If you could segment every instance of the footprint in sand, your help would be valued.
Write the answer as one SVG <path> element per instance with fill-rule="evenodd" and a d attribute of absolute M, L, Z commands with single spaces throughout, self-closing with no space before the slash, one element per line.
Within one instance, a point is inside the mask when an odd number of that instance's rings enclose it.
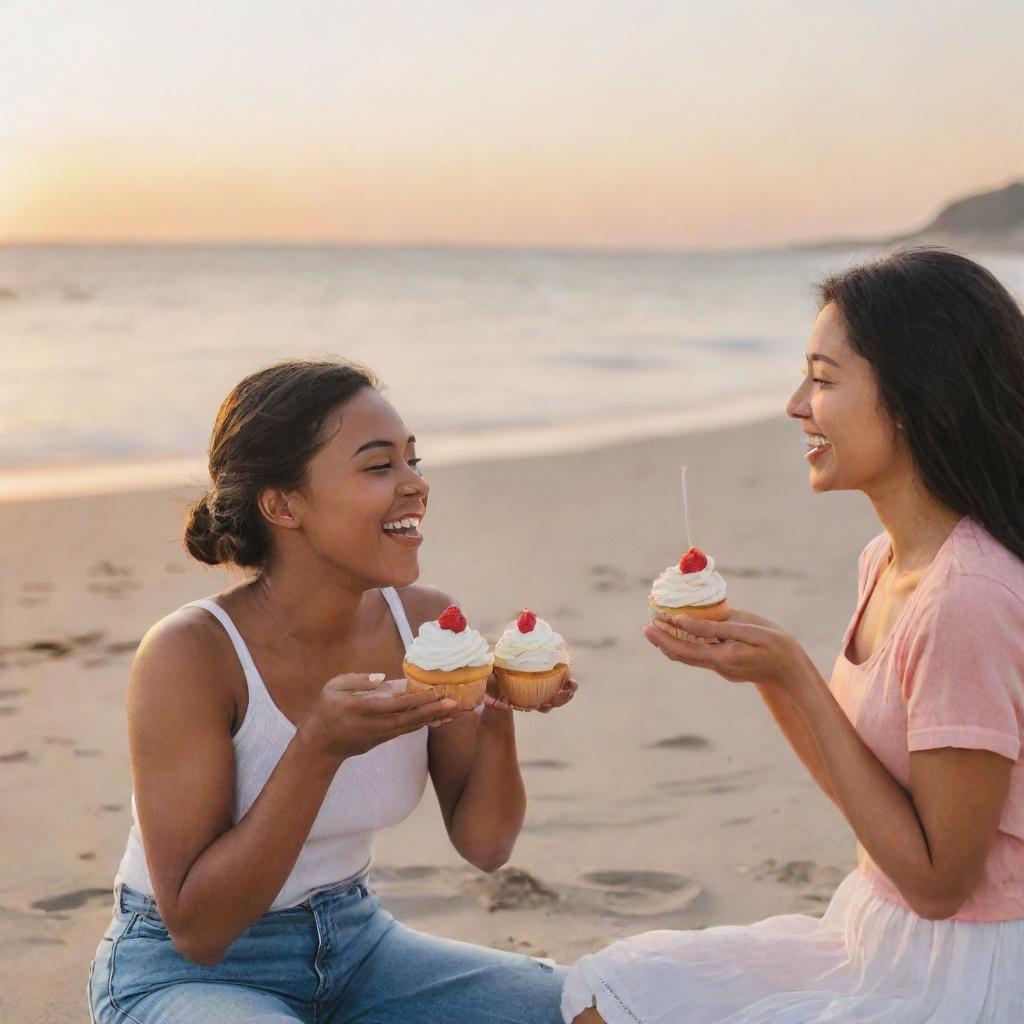
<path fill-rule="evenodd" d="M 30 907 L 49 913 L 77 909 L 92 901 L 109 901 L 112 897 L 111 889 L 87 888 L 41 899 L 32 903 Z"/>
<path fill-rule="evenodd" d="M 71 653 L 72 647 L 64 642 L 52 640 L 31 642 L 22 648 L 31 653 L 46 654 L 52 657 L 57 658 L 64 657 Z"/>
<path fill-rule="evenodd" d="M 625 870 L 607 869 L 587 872 L 577 877 L 578 885 L 573 887 L 569 895 L 572 901 L 589 909 L 629 917 L 654 917 L 677 913 L 691 906 L 702 893 L 702 888 L 693 880 L 674 873 L 652 870 Z"/>
<path fill-rule="evenodd" d="M 614 566 L 599 564 L 590 567 L 589 573 L 593 578 L 591 585 L 592 589 L 599 592 L 624 592 L 632 590 L 632 582 L 629 576 L 621 569 Z"/>
<path fill-rule="evenodd" d="M 122 811 L 124 808 L 123 804 L 116 803 L 100 804 L 99 810 L 103 812 L 114 813 Z"/>
<path fill-rule="evenodd" d="M 754 878 L 759 880 L 770 878 L 785 884 L 800 885 L 837 885 L 846 874 L 840 869 L 830 865 L 823 865 L 811 860 L 790 861 L 780 865 L 774 858 L 770 858 L 749 869 Z"/>
<path fill-rule="evenodd" d="M 799 579 L 803 578 L 804 574 L 784 567 L 771 566 L 762 568 L 758 567 L 736 567 L 720 565 L 716 567 L 720 573 L 727 578 L 744 578 Z"/>
<path fill-rule="evenodd" d="M 399 867 L 375 866 L 372 871 L 371 882 L 373 888 L 392 912 L 400 917 L 411 913 L 428 914 L 441 914 L 453 911 L 466 904 L 460 899 L 462 886 L 473 873 L 470 868 L 440 868 L 429 865 L 411 865 Z"/>
<path fill-rule="evenodd" d="M 389 869 L 383 869 L 388 872 L 392 878 L 402 880 L 421 880 L 427 878 L 433 878 L 439 873 L 439 869 L 435 866 L 427 865 L 413 865 Z"/>
<path fill-rule="evenodd" d="M 23 951 L 26 946 L 62 946 L 67 943 L 55 933 L 54 922 L 42 915 L 18 908 L 0 906 L 0 963 L 6 962 L 9 948 L 11 955 Z"/>
<path fill-rule="evenodd" d="M 21 584 L 20 590 L 22 595 L 18 600 L 18 605 L 24 607 L 41 607 L 49 604 L 47 595 L 55 590 L 54 585 L 46 582 L 31 581 Z"/>
<path fill-rule="evenodd" d="M 71 637 L 72 643 L 77 647 L 92 647 L 104 639 L 106 635 L 104 631 L 95 630 L 83 634 L 79 634 Z"/>
<path fill-rule="evenodd" d="M 820 864 L 812 860 L 789 861 L 781 864 L 774 858 L 770 858 L 752 867 L 739 866 L 735 869 L 741 874 L 748 874 L 757 881 L 770 879 L 786 885 L 806 888 L 800 895 L 800 899 L 819 904 L 827 904 L 831 899 L 833 893 L 846 874 L 843 870 L 834 866 Z"/>
<path fill-rule="evenodd" d="M 123 598 L 131 591 L 141 589 L 142 583 L 133 578 L 133 571 L 130 567 L 118 565 L 108 560 L 103 560 L 92 565 L 87 572 L 93 581 L 88 584 L 87 588 L 89 592 L 116 598 Z"/>
<path fill-rule="evenodd" d="M 464 886 L 464 891 L 476 896 L 479 902 L 490 912 L 554 906 L 564 899 L 557 891 L 526 871 L 510 866 L 500 869 L 492 874 L 470 880 Z"/>
<path fill-rule="evenodd" d="M 656 783 L 655 788 L 662 793 L 672 796 L 692 796 L 715 795 L 732 792 L 749 787 L 752 777 L 759 774 L 755 769 L 743 769 L 735 772 L 704 776 L 689 779 L 673 780 Z"/>
<path fill-rule="evenodd" d="M 536 759 L 520 762 L 520 767 L 530 769 L 557 770 L 563 770 L 569 767 L 568 763 L 557 759 Z"/>
<path fill-rule="evenodd" d="M 0 706 L 0 717 L 11 717 L 17 714 L 19 709 L 14 706 Z"/>
<path fill-rule="evenodd" d="M 19 750 L 13 752 L 0 754 L 0 764 L 22 763 L 27 761 L 31 758 L 28 750 Z"/>
<path fill-rule="evenodd" d="M 563 831 L 590 832 L 610 831 L 616 832 L 624 828 L 633 829 L 660 824 L 674 819 L 676 815 L 670 812 L 664 813 L 658 812 L 646 815 L 637 816 L 635 803 L 630 801 L 624 812 L 620 813 L 609 810 L 599 818 L 580 818 L 572 811 L 540 820 L 527 820 L 522 831 L 537 835 Z"/>
<path fill-rule="evenodd" d="M 81 758 L 99 758 L 105 756 L 101 750 L 84 748 L 73 749 L 73 756 Z"/>
<path fill-rule="evenodd" d="M 10 699 L 24 695 L 29 692 L 28 688 L 8 688 L 6 689 L 0 689 L 0 699 Z"/>
<path fill-rule="evenodd" d="M 108 654 L 123 654 L 134 653 L 142 642 L 138 640 L 131 640 L 107 644 L 104 649 Z"/>
<path fill-rule="evenodd" d="M 693 734 L 683 734 L 662 739 L 650 745 L 653 749 L 691 750 L 705 749 L 711 746 L 711 742 L 705 737 Z"/>

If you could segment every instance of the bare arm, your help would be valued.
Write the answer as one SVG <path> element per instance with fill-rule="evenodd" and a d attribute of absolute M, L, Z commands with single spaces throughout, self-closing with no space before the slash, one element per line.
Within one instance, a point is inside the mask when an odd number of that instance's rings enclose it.
<path fill-rule="evenodd" d="M 797 756 L 824 794 L 838 806 L 837 798 L 830 783 L 828 774 L 818 746 L 797 704 L 784 690 L 767 684 L 755 683 L 756 687 L 764 703 Z"/>
<path fill-rule="evenodd" d="M 985 861 L 993 843 L 1008 792 L 1012 761 L 991 751 L 950 748 L 911 752 L 909 790 L 902 787 L 866 746 L 816 670 L 809 664 L 791 692 L 816 742 L 837 803 L 866 850 L 916 912 L 927 919 L 951 917 L 967 899 L 982 876 Z"/>
<path fill-rule="evenodd" d="M 804 724 L 793 730 L 805 747 L 808 736 L 814 745 L 809 758 L 823 774 L 829 790 L 868 853 L 919 915 L 929 918 L 951 917 L 968 897 L 981 876 L 1008 791 L 1011 762 L 997 753 L 949 748 L 911 753 L 910 787 L 905 790 L 863 742 L 804 651 L 782 631 L 745 623 L 709 623 L 687 618 L 685 629 L 697 637 L 720 640 L 717 645 L 677 639 L 660 629 L 647 627 L 645 636 L 671 659 L 710 669 L 732 681 L 760 680 L 760 686 L 779 689 L 787 699 L 777 701 L 792 724 L 794 708 Z"/>
<path fill-rule="evenodd" d="M 470 712 L 447 724 L 431 731 L 429 751 L 430 772 L 447 831 L 454 847 L 468 861 L 484 871 L 494 871 L 508 860 L 523 823 L 526 807 L 526 796 L 518 762 L 512 711 L 488 707 L 478 716 Z"/>
<path fill-rule="evenodd" d="M 269 908 L 291 871 L 337 770 L 346 758 L 444 715 L 451 705 L 421 694 L 381 699 L 351 692 L 370 687 L 367 676 L 342 676 L 326 684 L 316 707 L 302 722 L 256 801 L 237 824 L 232 824 L 234 799 L 234 758 L 231 731 L 234 707 L 205 626 L 186 614 L 156 626 L 142 643 L 132 670 L 127 701 L 130 751 L 136 803 L 150 873 L 160 911 L 177 948 L 190 959 L 205 966 L 215 964 L 238 935 Z"/>
<path fill-rule="evenodd" d="M 755 685 L 762 700 L 793 750 L 824 794 L 833 802 L 837 802 L 817 744 L 800 709 L 784 687 L 754 681 Z M 729 621 L 761 626 L 776 630 L 780 628 L 772 622 L 752 613 L 733 609 Z M 656 620 L 654 625 L 671 635 L 671 627 L 662 620 Z"/>
<path fill-rule="evenodd" d="M 429 770 L 449 838 L 460 855 L 479 869 L 492 872 L 507 862 L 524 822 L 527 796 L 518 764 L 513 710 L 490 696 L 481 714 L 465 713 L 433 730 L 429 742 Z M 457 603 L 450 595 L 434 587 L 419 585 L 403 590 L 403 598 L 415 629 L 427 620 L 436 618 L 449 604 Z M 548 712 L 569 703 L 579 687 L 571 678 L 540 712 Z M 495 681 L 492 675 L 488 687 L 493 689 Z"/>

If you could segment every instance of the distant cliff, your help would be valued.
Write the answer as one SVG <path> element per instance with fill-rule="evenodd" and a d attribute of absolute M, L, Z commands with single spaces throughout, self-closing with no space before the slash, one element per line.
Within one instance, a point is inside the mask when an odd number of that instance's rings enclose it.
<path fill-rule="evenodd" d="M 1003 188 L 962 198 L 950 203 L 927 225 L 912 232 L 887 239 L 888 243 L 907 242 L 927 242 L 965 249 L 978 248 L 1024 251 L 1024 181 L 1017 181 Z"/>
<path fill-rule="evenodd" d="M 935 218 L 926 225 L 913 231 L 887 237 L 850 237 L 827 239 L 809 246 L 805 243 L 799 247 L 822 248 L 874 248 L 916 243 L 940 245 L 963 251 L 995 251 L 1024 252 L 1024 181 L 1015 181 L 1006 187 L 961 198 L 948 203 Z"/>

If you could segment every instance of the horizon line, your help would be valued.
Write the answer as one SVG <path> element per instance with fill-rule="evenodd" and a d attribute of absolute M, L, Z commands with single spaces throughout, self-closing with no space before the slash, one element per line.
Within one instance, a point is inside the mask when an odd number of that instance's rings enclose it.
<path fill-rule="evenodd" d="M 875 247 L 888 244 L 891 240 L 874 238 L 793 240 L 770 243 L 685 246 L 677 245 L 626 245 L 591 243 L 472 242 L 413 240 L 382 241 L 351 241 L 327 239 L 293 239 L 272 237 L 248 239 L 225 238 L 165 239 L 149 237 L 79 238 L 43 237 L 0 239 L 0 249 L 57 247 L 66 248 L 192 248 L 343 249 L 352 250 L 465 251 L 507 253 L 620 254 L 625 255 L 695 255 L 761 252 L 801 249 Z"/>

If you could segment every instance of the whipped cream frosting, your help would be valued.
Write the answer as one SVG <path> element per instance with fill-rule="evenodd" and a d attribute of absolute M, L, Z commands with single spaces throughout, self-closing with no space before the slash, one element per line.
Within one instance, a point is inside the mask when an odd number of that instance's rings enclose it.
<path fill-rule="evenodd" d="M 427 671 L 453 671 L 460 668 L 491 665 L 493 660 L 487 643 L 480 633 L 469 627 L 458 633 L 440 627 L 437 621 L 424 622 L 405 656 L 405 660 Z"/>
<path fill-rule="evenodd" d="M 559 664 L 568 664 L 569 658 L 565 643 L 561 635 L 555 632 L 545 620 L 538 618 L 532 630 L 525 633 L 520 631 L 517 620 L 510 624 L 496 644 L 494 652 L 495 664 L 503 668 L 527 672 L 541 672 L 550 670 Z"/>
<path fill-rule="evenodd" d="M 652 583 L 651 596 L 659 606 L 677 608 L 685 606 L 706 606 L 715 604 L 725 599 L 727 588 L 724 578 L 715 569 L 715 560 L 710 556 L 706 556 L 708 564 L 704 569 L 691 573 L 683 573 L 677 564 L 670 566 Z"/>

